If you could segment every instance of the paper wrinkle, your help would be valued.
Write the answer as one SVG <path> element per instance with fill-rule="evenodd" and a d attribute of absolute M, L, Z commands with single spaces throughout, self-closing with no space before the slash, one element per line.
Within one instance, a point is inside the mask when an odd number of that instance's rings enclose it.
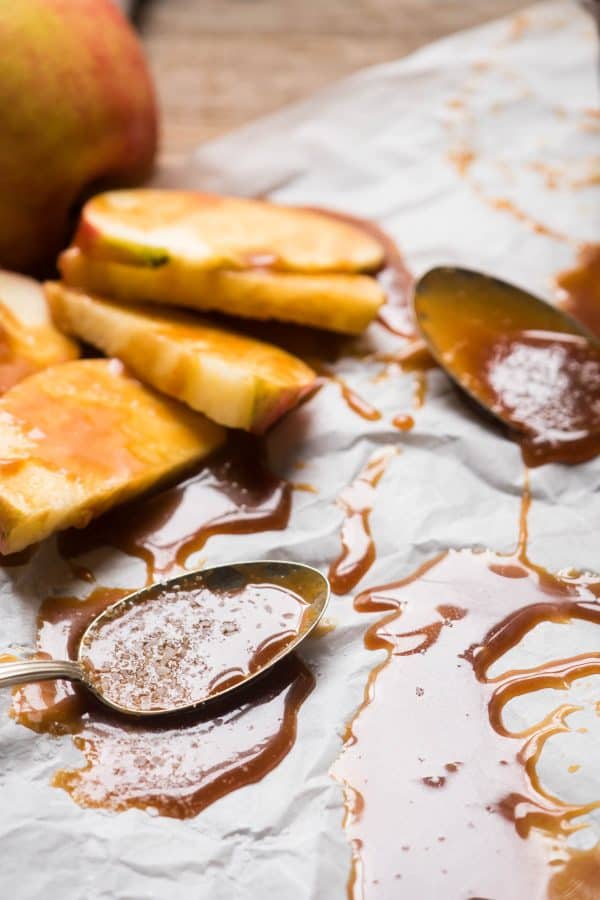
<path fill-rule="evenodd" d="M 597 238 L 600 218 L 597 186 L 569 184 L 571 166 L 580 172 L 593 153 L 596 136 L 585 129 L 584 110 L 596 105 L 595 48 L 592 23 L 573 2 L 550 2 L 528 9 L 524 33 L 512 39 L 512 18 L 447 38 L 402 60 L 366 70 L 304 101 L 198 150 L 189 164 L 161 173 L 161 183 L 252 195 L 268 193 L 279 201 L 337 208 L 375 219 L 396 238 L 415 274 L 434 264 L 453 262 L 491 271 L 551 299 L 553 274 L 574 262 L 575 244 L 540 234 L 489 202 L 498 197 L 512 199 L 529 215 L 576 241 Z M 70 900 L 139 900 L 205 898 L 212 900 L 333 900 L 344 897 L 351 855 L 342 828 L 342 790 L 327 774 L 340 750 L 343 729 L 362 697 L 368 673 L 384 654 L 365 651 L 361 636 L 374 617 L 354 613 L 350 597 L 333 597 L 328 614 L 336 630 L 310 642 L 301 655 L 317 674 L 317 686 L 299 711 L 297 744 L 280 765 L 260 782 L 226 796 L 191 820 L 179 821 L 132 810 L 118 814 L 80 808 L 48 783 L 54 771 L 82 760 L 69 739 L 33 734 L 7 718 L 8 697 L 3 696 L 0 723 L 0 782 L 2 859 L 0 891 L 27 900 L 48 894 Z M 394 372 L 387 381 L 372 383 L 382 364 L 343 360 L 338 367 L 351 385 L 383 412 L 380 421 L 367 422 L 345 407 L 336 385 L 329 385 L 274 429 L 267 442 L 273 468 L 292 481 L 313 483 L 318 494 L 294 491 L 290 526 L 283 532 L 213 537 L 194 559 L 208 565 L 246 557 L 291 557 L 326 570 L 339 553 L 342 512 L 335 500 L 379 446 L 399 447 L 378 487 L 371 522 L 378 558 L 357 589 L 401 578 L 446 547 L 484 547 L 510 552 L 516 545 L 524 469 L 518 448 L 464 403 L 441 372 L 429 372 L 425 407 L 411 410 L 413 375 Z M 552 567 L 598 568 L 597 535 L 600 524 L 600 459 L 574 468 L 553 465 L 531 471 L 530 554 L 534 561 Z M 12 643 L 31 645 L 38 602 L 49 593 L 82 592 L 49 540 L 29 567 L 4 571 L 0 585 L 0 650 Z M 592 740 L 592 716 L 577 714 L 591 728 L 586 740 L 550 742 L 542 760 L 544 777 L 553 788 L 599 796 L 598 775 L 577 782 L 563 774 L 574 757 L 587 760 L 598 751 Z M 143 576 L 139 564 L 115 552 L 92 557 L 100 583 L 135 586 Z M 558 189 L 550 189 L 532 162 L 550 162 L 563 172 Z M 461 150 L 477 154 L 462 177 L 448 155 Z M 417 420 L 412 433 L 392 428 L 391 418 L 404 411 Z M 587 847 L 594 838 L 591 826 L 574 839 Z M 600 835 L 600 814 L 589 817 Z"/>

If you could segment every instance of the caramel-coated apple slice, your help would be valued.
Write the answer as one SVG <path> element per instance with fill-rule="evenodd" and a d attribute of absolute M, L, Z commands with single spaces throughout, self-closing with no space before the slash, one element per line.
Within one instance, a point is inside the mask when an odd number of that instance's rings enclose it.
<path fill-rule="evenodd" d="M 0 552 L 6 554 L 18 551 L 58 530 L 73 526 L 82 527 L 101 512 L 144 491 L 166 479 L 173 478 L 219 446 L 225 438 L 224 429 L 183 406 L 152 391 L 127 374 L 118 360 L 95 359 L 66 362 L 30 376 L 0 398 L 0 471 Z"/>
<path fill-rule="evenodd" d="M 63 279 L 69 285 L 126 302 L 152 302 L 189 308 L 202 311 L 219 311 L 233 316 L 263 320 L 275 319 L 351 335 L 360 334 L 375 317 L 386 296 L 377 281 L 368 275 L 352 274 L 325 274 L 313 275 L 275 272 L 267 269 L 194 271 L 172 264 L 151 268 L 93 259 L 74 246 L 61 254 L 59 266 Z"/>
<path fill-rule="evenodd" d="M 135 375 L 161 391 L 186 403 L 221 424 L 260 433 L 316 386 L 316 374 L 303 361 L 275 346 L 229 330 L 204 318 L 158 307 L 123 306 L 56 283 L 47 283 L 46 289 L 55 321 L 59 328 L 97 347 L 110 356 L 119 357 Z"/>
<path fill-rule="evenodd" d="M 268 268 L 272 270 L 309 273 L 370 271 L 383 263 L 384 251 L 379 242 L 366 232 L 347 223 L 316 211 L 245 198 L 213 195 L 190 191 L 138 189 L 105 192 L 89 200 L 83 208 L 74 243 L 90 257 L 150 268 L 175 264 L 193 270 Z"/>
<path fill-rule="evenodd" d="M 33 279 L 5 270 L 0 270 L 0 394 L 5 391 L 28 375 L 54 364 L 77 358 L 79 354 L 77 345 L 62 334 L 53 326 L 41 284 Z"/>

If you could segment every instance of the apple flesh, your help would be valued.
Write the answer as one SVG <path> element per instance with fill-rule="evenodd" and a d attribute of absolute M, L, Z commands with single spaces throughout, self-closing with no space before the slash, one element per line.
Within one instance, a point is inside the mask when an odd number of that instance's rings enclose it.
<path fill-rule="evenodd" d="M 67 244 L 80 202 L 100 186 L 137 184 L 151 172 L 157 144 L 157 112 L 153 86 L 138 38 L 112 0 L 15 0 L 0 4 L 0 236 L 0 266 L 34 274 L 48 273 L 59 250 Z"/>

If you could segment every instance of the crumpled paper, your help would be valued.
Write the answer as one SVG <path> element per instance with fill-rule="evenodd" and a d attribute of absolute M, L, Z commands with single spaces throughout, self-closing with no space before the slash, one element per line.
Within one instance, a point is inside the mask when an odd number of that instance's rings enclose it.
<path fill-rule="evenodd" d="M 600 224 L 599 190 L 589 175 L 597 138 L 588 111 L 597 104 L 593 22 L 572 2 L 538 4 L 521 15 L 442 40 L 403 60 L 361 72 L 311 98 L 198 150 L 188 165 L 162 173 L 165 184 L 247 194 L 266 194 L 280 201 L 337 208 L 375 219 L 396 238 L 415 274 L 437 263 L 456 263 L 490 271 L 551 299 L 553 274 L 573 263 L 576 243 L 597 238 Z M 48 783 L 56 769 L 82 762 L 70 739 L 36 735 L 7 718 L 8 696 L 3 696 L 0 713 L 0 893 L 26 900 L 47 895 L 72 900 L 121 900 L 205 898 L 212 900 L 324 900 L 344 897 L 351 856 L 342 828 L 342 790 L 327 774 L 341 748 L 341 732 L 361 699 L 367 675 L 380 656 L 363 648 L 362 637 L 369 618 L 353 612 L 351 597 L 333 597 L 329 613 L 337 628 L 301 652 L 316 674 L 318 685 L 300 710 L 296 745 L 283 762 L 260 782 L 225 797 L 192 820 L 177 821 L 132 810 L 119 814 L 82 809 Z M 335 500 L 377 447 L 393 444 L 402 451 L 391 460 L 379 486 L 371 523 L 378 556 L 361 587 L 398 579 L 444 548 L 480 545 L 507 552 L 516 542 L 524 469 L 518 447 L 492 430 L 463 404 L 440 371 L 428 373 L 428 396 L 411 432 L 402 434 L 390 425 L 393 416 L 412 407 L 413 375 L 398 373 L 377 383 L 378 364 L 345 359 L 337 366 L 350 385 L 382 411 L 382 419 L 367 423 L 342 403 L 333 383 L 275 428 L 268 441 L 273 467 L 292 480 L 299 478 L 293 464 L 304 461 L 301 480 L 313 484 L 319 493 L 295 492 L 291 521 L 285 532 L 213 537 L 201 553 L 207 565 L 245 557 L 294 558 L 326 570 L 339 551 L 342 512 Z M 600 461 L 574 467 L 546 466 L 531 473 L 530 556 L 550 568 L 599 569 Z M 30 566 L 2 572 L 0 588 L 0 647 L 31 645 L 38 602 L 52 590 L 69 593 L 69 576 L 49 540 Z M 136 586 L 144 579 L 137 563 L 115 554 L 96 567 L 99 583 Z M 577 785 L 587 800 L 600 799 L 600 769 L 595 781 Z M 562 757 L 543 774 L 552 784 L 565 767 Z M 588 847 L 595 839 L 592 826 L 572 840 Z M 559 233 L 557 237 L 534 231 L 527 218 Z M 522 215 L 497 207 L 498 198 L 512 202 Z M 597 730 L 589 735 L 589 753 L 599 738 Z"/>

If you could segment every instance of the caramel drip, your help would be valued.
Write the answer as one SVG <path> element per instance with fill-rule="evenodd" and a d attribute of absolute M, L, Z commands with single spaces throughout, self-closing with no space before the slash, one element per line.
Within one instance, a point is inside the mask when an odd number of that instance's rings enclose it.
<path fill-rule="evenodd" d="M 365 420 L 374 421 L 381 419 L 381 412 L 352 389 L 348 385 L 340 376 L 330 375 L 331 380 L 335 382 L 340 388 L 341 395 L 348 408 Z"/>
<path fill-rule="evenodd" d="M 525 225 L 533 232 L 550 238 L 560 242 L 569 243 L 573 243 L 572 239 L 566 235 L 538 220 L 519 206 L 513 201 L 507 198 L 497 197 L 486 197 L 479 185 L 474 185 L 477 193 L 488 205 L 497 210 L 510 215 L 518 222 Z"/>
<path fill-rule="evenodd" d="M 415 411 L 421 409 L 425 402 L 427 390 L 427 379 L 425 371 L 415 370 L 412 407 Z M 402 431 L 409 431 L 414 427 L 415 421 L 412 415 L 401 413 L 392 418 L 393 426 Z"/>
<path fill-rule="evenodd" d="M 390 459 L 397 452 L 395 448 L 387 447 L 374 452 L 363 469 L 356 478 L 340 495 L 338 503 L 344 512 L 344 519 L 341 532 L 342 551 L 329 568 L 329 578 L 332 591 L 339 595 L 348 593 L 366 573 L 375 559 L 375 547 L 371 534 L 369 519 L 375 499 L 376 488 L 384 473 Z"/>
<path fill-rule="evenodd" d="M 553 795 L 539 775 L 539 757 L 555 738 L 574 730 L 569 718 L 580 708 L 568 700 L 570 686 L 580 679 L 600 674 L 600 653 L 583 654 L 569 659 L 548 659 L 526 670 L 501 670 L 502 659 L 540 624 L 566 625 L 581 619 L 600 629 L 600 583 L 585 575 L 554 576 L 527 558 L 527 515 L 530 499 L 527 485 L 522 505 L 518 548 L 513 555 L 471 550 L 447 551 L 424 564 L 409 577 L 362 592 L 354 602 L 358 611 L 385 615 L 365 632 L 365 647 L 385 651 L 386 657 L 371 671 L 360 708 L 348 726 L 343 751 L 331 773 L 345 788 L 345 826 L 353 857 L 347 895 L 354 900 L 385 900 L 392 896 L 421 897 L 425 883 L 430 896 L 503 897 L 598 898 L 598 851 L 572 851 L 564 844 L 567 837 L 600 803 L 570 804 Z M 513 700 L 551 689 L 565 695 L 555 709 L 517 728 L 507 723 L 505 712 Z M 482 722 L 481 710 L 488 706 L 487 721 Z M 510 871 L 510 891 L 507 895 L 506 871 Z"/>
<path fill-rule="evenodd" d="M 588 328 L 591 333 L 600 339 L 600 244 L 589 244 L 580 249 L 574 267 L 558 274 L 556 282 L 561 294 L 561 306 L 565 311 L 579 320 Z"/>
<path fill-rule="evenodd" d="M 415 424 L 414 418 L 410 415 L 401 413 L 396 415 L 392 420 L 392 423 L 394 427 L 401 431 L 411 431 Z"/>
<path fill-rule="evenodd" d="M 412 340 L 417 336 L 412 307 L 412 291 L 414 277 L 407 267 L 403 256 L 394 240 L 382 229 L 372 221 L 336 211 L 315 207 L 307 207 L 320 213 L 350 224 L 364 231 L 380 243 L 384 250 L 385 256 L 384 263 L 376 276 L 386 295 L 386 300 L 379 312 L 377 320 L 389 333 Z"/>
<path fill-rule="evenodd" d="M 210 537 L 217 534 L 242 534 L 281 529 L 287 525 L 291 504 L 291 490 L 289 485 L 269 472 L 264 461 L 264 452 L 259 441 L 249 436 L 236 433 L 225 449 L 214 456 L 210 462 L 185 482 L 151 497 L 104 516 L 84 530 L 70 530 L 59 537 L 59 549 L 64 558 L 71 560 L 100 547 L 112 547 L 143 561 L 146 566 L 148 583 L 179 566 L 184 566 L 190 556 L 202 548 Z"/>

